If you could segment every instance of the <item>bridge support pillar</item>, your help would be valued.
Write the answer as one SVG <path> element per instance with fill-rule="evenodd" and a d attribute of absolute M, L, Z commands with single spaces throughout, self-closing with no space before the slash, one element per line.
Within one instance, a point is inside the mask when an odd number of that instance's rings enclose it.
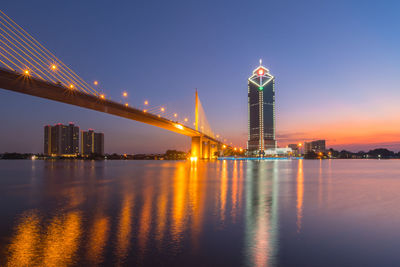
<path fill-rule="evenodd" d="M 224 156 L 224 152 L 223 145 L 220 143 L 218 143 L 217 146 L 218 155 L 219 157 L 223 157 Z"/>
<path fill-rule="evenodd" d="M 200 136 L 194 136 L 193 138 L 192 136 L 191 153 L 191 157 L 200 158 L 198 159 L 202 158 L 202 137 Z"/>
<path fill-rule="evenodd" d="M 214 159 L 222 155 L 222 147 L 221 143 L 211 140 L 203 136 L 194 136 L 196 137 L 192 137 L 191 152 L 191 157 L 196 157 L 199 159 Z"/>
<path fill-rule="evenodd" d="M 203 152 L 202 155 L 202 159 L 209 159 L 210 157 L 210 141 L 206 139 L 202 142 L 203 146 L 202 151 Z"/>
<path fill-rule="evenodd" d="M 217 144 L 218 143 L 213 143 L 215 142 L 211 143 L 210 152 L 210 159 L 215 159 L 217 156 L 214 154 L 218 151 Z"/>

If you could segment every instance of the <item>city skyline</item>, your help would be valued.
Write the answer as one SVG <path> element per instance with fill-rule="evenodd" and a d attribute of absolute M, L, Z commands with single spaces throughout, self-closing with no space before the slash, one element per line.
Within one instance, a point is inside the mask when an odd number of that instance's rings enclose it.
<path fill-rule="evenodd" d="M 247 132 L 246 78 L 249 70 L 254 68 L 259 58 L 263 58 L 265 63 L 279 80 L 277 95 L 277 134 L 278 146 L 300 141 L 326 139 L 329 147 L 356 150 L 384 147 L 399 151 L 400 128 L 395 114 L 399 111 L 395 101 L 399 94 L 396 89 L 399 79 L 396 75 L 399 53 L 395 50 L 400 40 L 390 37 L 398 24 L 393 6 L 368 7 L 367 3 L 306 4 L 302 8 L 299 3 L 289 7 L 277 4 L 271 4 L 278 14 L 258 19 L 251 15 L 253 11 L 239 12 L 241 5 L 234 3 L 218 17 L 223 5 L 218 4 L 211 10 L 210 3 L 182 5 L 176 12 L 177 5 L 160 6 L 154 10 L 157 21 L 142 27 L 130 27 L 144 18 L 139 14 L 132 19 L 119 5 L 110 9 L 100 4 L 94 7 L 86 3 L 81 6 L 82 10 L 74 10 L 74 21 L 69 21 L 68 12 L 59 16 L 56 5 L 41 10 L 32 3 L 25 2 L 26 10 L 20 10 L 14 3 L 5 3 L 3 11 L 40 40 L 47 47 L 89 82 L 98 80 L 107 95 L 117 100 L 122 100 L 121 93 L 127 90 L 131 104 L 139 105 L 145 100 L 175 108 L 181 114 L 193 114 L 194 88 L 198 88 L 212 127 L 221 130 L 220 134 L 240 146 L 245 147 Z M 178 135 L 138 123 L 95 112 L 0 90 L 1 112 L 10 116 L 2 116 L 0 124 L 5 125 L 1 138 L 0 148 L 4 151 L 29 152 L 40 151 L 42 129 L 38 126 L 48 122 L 79 121 L 80 127 L 101 129 L 109 138 L 106 152 L 151 152 L 164 151 L 168 148 L 184 150 L 190 149 L 190 140 Z M 263 21 L 270 22 L 272 34 L 261 35 L 257 43 L 245 41 L 243 47 L 240 34 L 257 32 L 249 26 Z M 107 20 L 103 22 L 107 12 L 115 13 L 122 12 L 122 16 L 115 22 Z M 145 3 L 140 5 L 131 4 L 135 14 L 152 8 Z M 386 14 L 385 18 L 375 21 L 368 19 L 375 12 Z M 158 21 L 165 21 L 174 32 L 162 33 L 163 28 Z M 91 10 L 88 24 L 73 32 L 88 19 L 82 15 Z M 211 46 L 205 46 L 201 38 L 208 39 L 215 35 Z M 193 17 L 184 12 L 195 8 L 201 10 Z M 139 55 L 148 45 L 154 54 Z M 196 22 L 206 13 L 208 20 L 201 25 Z M 288 22 L 278 15 L 289 13 L 292 17 Z M 112 39 L 103 43 L 95 41 L 108 35 Z M 178 17 L 162 14 L 163 7 Z M 340 21 L 333 19 L 336 11 L 342 16 Z M 112 29 L 121 24 L 123 29 L 119 32 Z M 29 136 L 22 130 L 26 125 L 30 130 Z M 62 27 L 66 31 L 61 34 L 55 30 Z M 69 11 L 74 5 L 66 4 L 65 9 Z M 122 32 L 129 29 L 131 38 Z M 321 25 L 312 25 L 317 18 Z M 221 109 L 221 102 L 230 103 Z M 155 81 L 154 72 L 160 73 Z M 378 87 L 380 97 L 375 96 Z M 209 64 L 211 54 L 213 65 Z M 167 38 L 169 33 L 175 38 Z M 185 38 L 179 35 L 186 32 Z M 166 42 L 157 42 L 160 38 Z M 195 32 L 200 32 L 199 38 Z"/>
<path fill-rule="evenodd" d="M 43 138 L 44 144 L 43 154 L 46 156 L 60 156 L 75 157 L 79 155 L 83 156 L 98 155 L 104 155 L 104 134 L 100 132 L 95 132 L 94 129 L 80 130 L 79 126 L 72 122 L 70 122 L 66 125 L 59 123 L 52 125 L 45 125 Z"/>

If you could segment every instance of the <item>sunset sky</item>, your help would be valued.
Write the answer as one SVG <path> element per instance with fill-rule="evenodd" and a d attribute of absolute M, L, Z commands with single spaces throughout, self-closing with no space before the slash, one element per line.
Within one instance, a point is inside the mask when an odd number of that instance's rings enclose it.
<path fill-rule="evenodd" d="M 130 105 L 141 107 L 145 99 L 151 104 L 165 106 L 169 112 L 177 112 L 181 118 L 188 117 L 193 121 L 194 109 L 194 92 L 196 87 L 209 121 L 215 132 L 223 136 L 238 146 L 245 147 L 247 138 L 247 80 L 260 59 L 275 77 L 277 133 L 278 146 L 316 139 L 326 139 L 328 147 L 356 151 L 379 147 L 385 147 L 396 151 L 400 151 L 400 49 L 400 2 L 396 1 L 228 1 L 9 1 L 2 3 L 1 9 L 88 82 L 99 81 L 100 87 L 109 98 L 120 102 L 123 90 L 128 92 Z M 185 150 L 190 149 L 190 139 L 155 127 L 97 112 L 16 93 L 0 90 L 0 152 L 43 152 L 43 125 L 48 124 L 74 122 L 83 129 L 93 128 L 105 133 L 105 152 L 124 153 L 162 152 L 169 148 Z"/>

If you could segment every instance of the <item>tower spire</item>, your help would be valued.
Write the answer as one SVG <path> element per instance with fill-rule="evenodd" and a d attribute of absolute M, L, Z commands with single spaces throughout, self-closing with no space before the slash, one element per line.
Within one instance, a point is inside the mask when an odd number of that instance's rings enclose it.
<path fill-rule="evenodd" d="M 199 102 L 197 88 L 195 90 L 195 130 L 198 131 L 199 129 L 198 124 L 199 126 Z"/>
<path fill-rule="evenodd" d="M 262 66 L 262 59 L 260 59 L 259 62 L 260 62 L 260 66 Z"/>

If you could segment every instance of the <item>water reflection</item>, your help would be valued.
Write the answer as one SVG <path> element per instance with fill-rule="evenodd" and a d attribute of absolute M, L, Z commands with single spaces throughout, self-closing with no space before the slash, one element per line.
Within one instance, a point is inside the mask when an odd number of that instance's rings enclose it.
<path fill-rule="evenodd" d="M 157 195 L 156 207 L 157 211 L 156 226 L 156 230 L 155 237 L 158 242 L 158 249 L 160 249 L 162 244 L 167 225 L 167 221 L 169 200 L 170 188 L 169 183 L 170 182 L 165 179 L 164 179 L 160 181 L 160 189 Z"/>
<path fill-rule="evenodd" d="M 53 219 L 48 227 L 44 238 L 43 261 L 40 265 L 47 266 L 67 266 L 73 263 L 74 256 L 77 251 L 79 243 L 79 239 L 81 234 L 81 216 L 78 211 L 68 212 L 65 216 L 58 216 Z"/>
<path fill-rule="evenodd" d="M 223 160 L 222 162 L 222 166 L 220 184 L 220 197 L 219 201 L 220 205 L 219 209 L 220 213 L 221 223 L 223 224 L 225 220 L 225 216 L 226 202 L 228 186 L 228 175 L 227 164 L 227 160 Z"/>
<path fill-rule="evenodd" d="M 103 262 L 103 255 L 107 240 L 109 235 L 110 225 L 110 221 L 109 217 L 101 216 L 96 216 L 92 228 L 90 232 L 88 243 L 88 249 L 87 254 L 89 262 L 94 265 L 98 265 Z"/>
<path fill-rule="evenodd" d="M 7 266 L 27 266 L 35 264 L 36 266 L 38 255 L 37 247 L 39 240 L 40 233 L 39 218 L 35 212 L 31 211 L 26 213 L 22 215 L 19 223 L 16 228 L 16 232 L 8 249 L 8 259 Z"/>
<path fill-rule="evenodd" d="M 299 233 L 301 230 L 302 225 L 303 209 L 304 186 L 303 164 L 303 160 L 301 158 L 298 162 L 297 181 L 297 232 Z"/>
<path fill-rule="evenodd" d="M 187 199 L 187 185 L 185 168 L 185 164 L 178 164 L 175 173 L 173 181 L 173 190 L 172 213 L 172 217 L 171 234 L 175 244 L 179 246 L 181 240 L 183 236 L 182 235 L 185 229 L 186 225 Z"/>
<path fill-rule="evenodd" d="M 209 245 L 230 239 L 231 234 L 244 236 L 245 244 L 230 244 L 238 257 L 244 257 L 240 262 L 245 261 L 248 265 L 267 266 L 273 264 L 277 246 L 278 162 L 254 162 L 232 161 L 200 162 L 148 162 L 142 163 L 132 162 L 81 162 L 35 162 L 34 172 L 43 171 L 42 177 L 34 173 L 35 180 L 30 180 L 35 191 L 41 198 L 36 207 L 16 216 L 20 218 L 7 246 L 6 266 L 53 266 L 84 265 L 88 266 L 111 265 L 154 265 L 162 263 L 168 265 L 165 261 L 171 260 L 171 255 L 180 256 L 182 262 L 191 263 L 190 257 L 197 257 L 199 265 L 206 265 L 204 256 L 217 252 L 208 250 Z M 212 265 L 217 256 L 206 262 Z M 189 259 L 182 255 L 190 255 Z"/>
<path fill-rule="evenodd" d="M 246 192 L 246 218 L 245 233 L 247 254 L 246 265 L 251 266 L 273 266 L 276 252 L 275 250 L 277 239 L 277 224 L 278 220 L 277 207 L 278 195 L 277 161 L 263 161 L 259 162 L 247 162 L 247 173 L 246 177 L 247 181 Z"/>
<path fill-rule="evenodd" d="M 205 210 L 205 204 L 207 189 L 204 178 L 204 173 L 199 173 L 197 166 L 197 160 L 190 166 L 190 175 L 188 188 L 189 198 L 191 226 L 192 242 L 194 249 L 198 249 L 199 245 L 199 239 L 202 231 L 204 214 Z"/>
<path fill-rule="evenodd" d="M 117 239 L 116 243 L 115 252 L 117 260 L 119 264 L 123 263 L 127 255 L 128 248 L 129 248 L 132 229 L 132 214 L 133 198 L 133 194 L 126 193 L 123 197 L 123 201 L 121 211 L 118 220 L 118 225 L 116 235 L 116 239 Z"/>
<path fill-rule="evenodd" d="M 143 201 L 142 210 L 139 216 L 138 237 L 139 247 L 141 250 L 143 255 L 145 253 L 146 249 L 147 241 L 149 237 L 150 229 L 152 221 L 152 200 L 154 196 L 152 190 L 153 192 L 153 187 L 149 186 L 144 190 L 143 199 Z"/>
<path fill-rule="evenodd" d="M 34 265 L 45 266 L 67 266 L 72 264 L 79 245 L 79 239 L 81 235 L 81 216 L 79 212 L 74 211 L 61 215 L 57 215 L 52 218 L 47 226 L 41 227 L 43 220 L 39 217 L 35 211 L 29 211 L 23 215 L 20 223 L 17 227 L 15 236 L 13 237 L 8 249 L 9 256 L 7 266 L 30 266 Z"/>
<path fill-rule="evenodd" d="M 343 160 L 293 160 L 289 161 L 211 161 L 207 162 L 131 161 L 0 161 L 0 266 L 229 266 L 391 266 L 400 259 L 397 252 L 399 233 L 400 216 L 398 211 L 400 179 L 399 161 Z"/>
<path fill-rule="evenodd" d="M 232 188 L 231 192 L 232 206 L 231 215 L 233 220 L 235 220 L 237 215 L 237 211 L 238 195 L 238 179 L 239 181 L 238 172 L 238 161 L 234 161 L 233 165 L 232 182 Z"/>

